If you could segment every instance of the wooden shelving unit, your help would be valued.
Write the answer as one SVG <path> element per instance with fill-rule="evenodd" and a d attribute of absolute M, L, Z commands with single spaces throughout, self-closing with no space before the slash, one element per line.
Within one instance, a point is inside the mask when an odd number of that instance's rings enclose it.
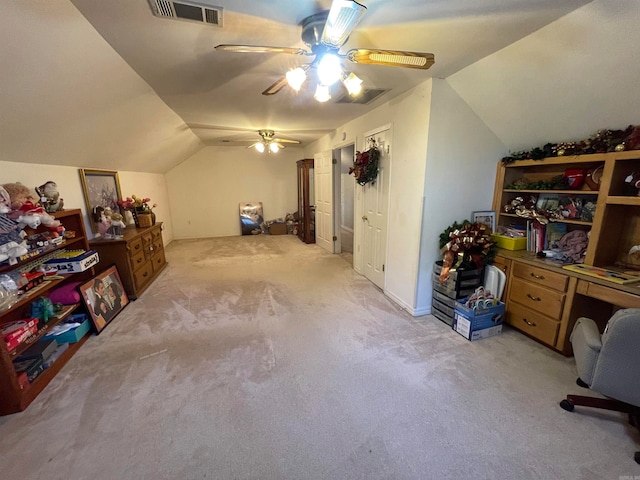
<path fill-rule="evenodd" d="M 70 345 L 50 367 L 46 369 L 31 383 L 24 388 L 20 387 L 13 362 L 22 353 L 45 335 L 56 325 L 60 323 L 80 308 L 80 304 L 64 306 L 58 315 L 39 327 L 38 332 L 13 350 L 9 352 L 4 342 L 0 340 L 0 416 L 23 411 L 35 399 L 78 350 L 88 337 L 88 333 L 78 342 Z M 17 270 L 58 250 L 89 249 L 81 210 L 75 209 L 52 214 L 64 225 L 66 230 L 75 232 L 75 237 L 66 240 L 62 243 L 23 260 L 14 265 L 0 265 L 0 274 Z M 45 296 L 54 288 L 68 281 L 83 281 L 93 277 L 93 268 L 85 272 L 66 275 L 62 278 L 47 280 L 22 295 L 18 301 L 7 310 L 0 312 L 0 325 L 30 317 L 30 308 L 33 301 L 41 296 Z M 26 232 L 32 234 L 43 229 Z"/>

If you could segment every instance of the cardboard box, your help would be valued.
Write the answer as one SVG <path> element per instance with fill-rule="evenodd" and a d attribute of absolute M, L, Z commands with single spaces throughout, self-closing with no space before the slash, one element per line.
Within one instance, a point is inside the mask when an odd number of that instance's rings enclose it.
<path fill-rule="evenodd" d="M 286 235 L 288 232 L 286 223 L 274 223 L 269 226 L 269 234 L 274 235 Z"/>
<path fill-rule="evenodd" d="M 59 273 L 76 273 L 84 271 L 98 264 L 99 260 L 98 253 L 92 250 L 87 251 L 71 251 L 63 252 L 57 257 L 44 262 L 48 265 L 52 265 L 57 268 Z"/>
<path fill-rule="evenodd" d="M 520 237 L 516 238 L 514 237 L 510 237 L 498 234 L 493 234 L 492 236 L 498 247 L 509 250 L 522 250 L 526 249 L 527 245 L 527 237 Z"/>
<path fill-rule="evenodd" d="M 465 306 L 464 301 L 456 302 L 455 307 L 453 329 L 467 339 L 472 341 L 496 335 L 502 333 L 502 325 L 504 320 L 505 306 L 501 301 L 497 306 L 479 310 L 474 310 Z"/>

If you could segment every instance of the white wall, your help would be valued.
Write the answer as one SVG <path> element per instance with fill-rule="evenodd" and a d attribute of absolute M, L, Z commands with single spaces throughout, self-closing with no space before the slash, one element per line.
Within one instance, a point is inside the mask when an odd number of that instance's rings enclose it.
<path fill-rule="evenodd" d="M 432 292 L 431 274 L 434 262 L 441 259 L 439 248 L 439 235 L 454 222 L 471 218 L 471 212 L 478 210 L 491 210 L 497 164 L 506 152 L 506 147 L 458 95 L 445 80 L 433 80 L 433 86 L 429 127 L 426 169 L 424 181 L 424 206 L 422 216 L 419 271 L 417 287 L 415 315 L 430 313 Z"/>
<path fill-rule="evenodd" d="M 508 148 L 515 151 L 543 145 L 548 142 L 572 141 L 585 139 L 600 129 L 623 129 L 630 124 L 638 124 L 640 108 L 638 47 L 640 43 L 640 0 L 595 0 L 513 44 L 479 61 L 447 78 L 452 86 Z"/>
<path fill-rule="evenodd" d="M 275 154 L 261 154 L 252 149 L 237 147 L 206 147 L 181 164 L 169 171 L 166 176 L 173 221 L 173 230 L 176 239 L 199 238 L 240 235 L 239 203 L 252 202 L 263 202 L 264 220 L 271 220 L 297 211 L 297 172 L 296 161 L 304 158 L 302 149 L 290 147 Z"/>
<path fill-rule="evenodd" d="M 333 134 L 327 135 L 305 148 L 306 156 L 311 157 L 315 153 L 326 150 L 332 150 L 335 146 L 355 141 L 357 150 L 362 149 L 364 144 L 364 133 L 374 129 L 391 123 L 393 127 L 392 152 L 391 156 L 389 214 L 385 293 L 410 311 L 414 310 L 420 246 L 420 239 L 422 216 L 422 202 L 427 146 L 427 137 L 431 96 L 431 81 L 430 79 L 404 94 L 366 114 L 338 128 Z M 362 187 L 356 186 L 356 204 Z M 355 225 L 357 243 L 359 225 L 356 220 Z M 354 259 L 358 256 L 356 243 L 354 247 Z"/>
<path fill-rule="evenodd" d="M 20 182 L 32 189 L 34 198 L 38 199 L 34 188 L 50 180 L 56 181 L 61 196 L 64 200 L 64 209 L 82 209 L 85 221 L 85 228 L 89 237 L 94 238 L 89 221 L 78 168 L 74 167 L 33 164 L 26 164 L 0 161 L 0 184 Z M 169 202 L 164 175 L 158 174 L 147 174 L 127 171 L 118 173 L 122 193 L 124 197 L 134 194 L 138 196 L 149 197 L 153 203 L 158 203 L 158 207 L 154 209 L 158 222 L 163 222 L 163 238 L 166 246 L 173 238 L 172 227 L 169 206 Z"/>

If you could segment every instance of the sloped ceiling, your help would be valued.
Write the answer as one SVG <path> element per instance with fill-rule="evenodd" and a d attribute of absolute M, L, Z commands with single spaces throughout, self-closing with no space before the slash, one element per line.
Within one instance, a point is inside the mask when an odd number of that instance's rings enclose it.
<path fill-rule="evenodd" d="M 203 146 L 200 140 L 187 128 L 182 119 L 163 102 L 154 91 L 103 39 L 69 1 L 43 1 L 2 2 L 0 9 L 0 86 L 0 161 L 49 164 L 130 171 L 164 172 L 183 161 Z"/>
<path fill-rule="evenodd" d="M 640 63 L 637 59 L 640 42 L 640 0 L 597 0 L 466 68 L 446 79 L 511 151 L 527 150 L 550 142 L 575 141 L 584 139 L 601 129 L 623 129 L 631 124 L 640 124 Z"/>
<path fill-rule="evenodd" d="M 287 89 L 270 98 L 259 94 L 285 71 L 304 60 L 296 56 L 216 52 L 213 47 L 222 42 L 302 47 L 299 23 L 305 16 L 329 7 L 331 0 L 275 0 L 267 2 L 243 0 L 199 0 L 224 7 L 224 26 L 220 28 L 153 17 L 147 0 L 23 0 L 0 4 L 0 78 L 3 84 L 0 93 L 0 160 L 154 172 L 166 172 L 206 144 L 218 144 L 224 138 L 254 140 L 255 130 L 269 128 L 286 137 L 294 137 L 307 143 L 433 76 L 444 78 L 508 46 L 583 5 L 589 0 L 429 0 L 367 0 L 368 13 L 343 49 L 358 47 L 427 51 L 436 54 L 436 64 L 428 71 L 360 65 L 351 68 L 365 81 L 366 87 L 390 89 L 387 93 L 368 105 L 317 104 L 309 91 L 296 95 Z M 481 104 L 477 102 L 477 111 L 484 120 Z"/>

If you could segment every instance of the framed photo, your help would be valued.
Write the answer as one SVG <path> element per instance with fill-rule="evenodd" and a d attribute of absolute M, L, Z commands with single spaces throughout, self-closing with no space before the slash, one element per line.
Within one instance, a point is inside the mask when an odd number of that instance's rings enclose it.
<path fill-rule="evenodd" d="M 79 169 L 86 206 L 92 229 L 94 233 L 98 231 L 97 225 L 92 214 L 96 207 L 110 208 L 113 212 L 119 212 L 119 207 L 117 203 L 122 197 L 117 171 Z"/>
<path fill-rule="evenodd" d="M 80 292 L 95 329 L 98 334 L 112 321 L 129 302 L 128 298 L 121 282 L 116 266 L 114 265 L 87 282 L 80 286 Z"/>
<path fill-rule="evenodd" d="M 492 233 L 496 231 L 496 211 L 476 211 L 472 213 L 472 220 L 471 218 L 472 223 L 479 223 L 487 225 L 491 230 Z"/>

